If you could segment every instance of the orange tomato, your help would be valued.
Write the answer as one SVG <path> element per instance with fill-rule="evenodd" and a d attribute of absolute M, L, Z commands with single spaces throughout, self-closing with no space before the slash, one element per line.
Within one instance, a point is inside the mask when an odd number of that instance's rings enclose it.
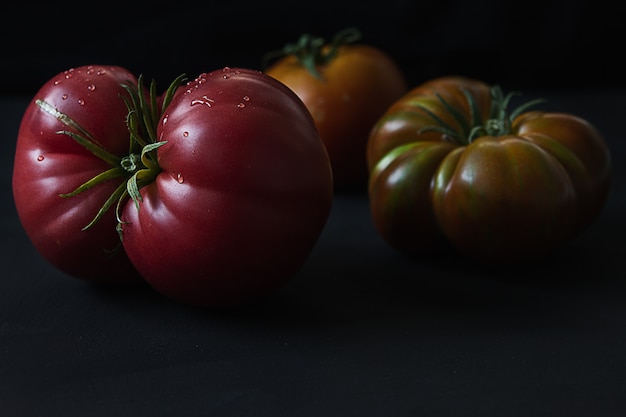
<path fill-rule="evenodd" d="M 400 98 L 407 90 L 405 77 L 395 61 L 379 48 L 365 44 L 351 43 L 360 38 L 360 33 L 354 29 L 347 29 L 337 34 L 331 43 L 325 43 L 322 39 L 303 35 L 298 43 L 288 45 L 280 53 L 280 58 L 266 69 L 265 73 L 284 83 L 295 92 L 309 109 L 328 152 L 333 172 L 335 188 L 366 187 L 368 177 L 366 151 L 369 133 L 378 119 L 394 101 Z"/>

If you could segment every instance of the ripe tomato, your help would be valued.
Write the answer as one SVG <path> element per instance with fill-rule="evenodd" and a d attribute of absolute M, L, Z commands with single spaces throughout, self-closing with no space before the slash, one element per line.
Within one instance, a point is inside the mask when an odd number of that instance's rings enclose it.
<path fill-rule="evenodd" d="M 469 258 L 485 263 L 507 263 L 543 257 L 568 242 L 593 222 L 604 205 L 611 182 L 611 157 L 603 136 L 587 121 L 568 113 L 550 113 L 527 110 L 538 101 L 526 103 L 510 113 L 507 108 L 512 95 L 504 96 L 497 86 L 492 87 L 478 80 L 460 77 L 441 77 L 416 87 L 392 105 L 372 130 L 368 143 L 369 191 L 372 216 L 376 227 L 386 241 L 401 251 L 417 255 L 432 252 L 433 247 L 446 242 Z"/>
<path fill-rule="evenodd" d="M 229 304 L 273 290 L 286 282 L 301 267 L 314 245 L 326 221 L 332 203 L 332 172 L 328 156 L 307 109 L 294 93 L 278 81 L 258 71 L 225 68 L 198 77 L 178 90 L 159 122 L 156 133 L 160 141 L 167 141 L 158 150 L 158 161 L 161 171 L 153 182 L 141 188 L 138 208 L 129 203 L 123 211 L 122 224 L 123 242 L 129 257 L 145 279 L 161 293 L 190 304 Z"/>
<path fill-rule="evenodd" d="M 370 130 L 389 105 L 406 92 L 406 82 L 403 74 L 391 57 L 378 48 L 370 45 L 350 43 L 360 39 L 360 33 L 352 28 L 337 34 L 331 43 L 325 44 L 323 39 L 304 34 L 296 45 L 287 45 L 276 62 L 266 68 L 265 73 L 286 84 L 300 97 L 310 111 L 329 154 L 332 166 L 335 186 L 341 188 L 366 187 L 367 179 L 366 146 Z"/>
<path fill-rule="evenodd" d="M 327 219 L 332 201 L 332 173 L 328 156 L 307 108 L 289 88 L 257 70 L 226 68 L 201 75 L 182 86 L 179 78 L 159 97 L 152 83 L 148 92 L 141 82 L 122 69 L 94 68 L 124 75 L 107 84 L 87 80 L 89 68 L 74 69 L 72 100 L 82 99 L 80 86 L 89 91 L 90 81 L 95 84 L 92 107 L 65 104 L 64 91 L 51 80 L 29 108 L 18 139 L 14 191 L 19 212 L 29 235 L 53 263 L 73 275 L 78 275 L 73 260 L 81 265 L 81 276 L 87 279 L 110 277 L 103 269 L 120 268 L 101 254 L 103 245 L 122 240 L 123 252 L 143 279 L 162 294 L 187 304 L 211 306 L 234 304 L 273 291 L 290 279 L 304 263 Z M 21 186 L 25 178 L 34 189 L 46 192 L 30 196 Z M 87 151 L 85 147 L 108 151 L 105 158 Z M 82 240 L 88 247 L 64 243 Z M 41 219 L 36 216 L 45 212 L 53 213 Z M 45 170 L 39 168 L 43 161 L 50 166 Z M 58 195 L 77 190 L 64 198 Z"/>
<path fill-rule="evenodd" d="M 93 141 L 114 159 L 128 152 L 129 133 L 126 123 L 128 109 L 121 97 L 129 97 L 121 83 L 137 84 L 136 77 L 123 68 L 112 66 L 87 66 L 68 70 L 55 76 L 42 86 L 27 108 L 21 122 L 17 140 L 12 181 L 14 199 L 20 220 L 34 246 L 44 258 L 59 269 L 75 277 L 96 282 L 132 282 L 139 278 L 122 249 L 115 227 L 117 223 L 114 212 L 110 210 L 90 229 L 81 231 L 95 216 L 101 206 L 123 181 L 121 177 L 112 179 L 93 189 L 71 198 L 64 198 L 59 195 L 69 193 L 98 174 L 108 169 L 110 165 L 63 132 L 80 133 L 79 126 L 91 135 Z M 69 115 L 75 126 L 70 125 Z"/>

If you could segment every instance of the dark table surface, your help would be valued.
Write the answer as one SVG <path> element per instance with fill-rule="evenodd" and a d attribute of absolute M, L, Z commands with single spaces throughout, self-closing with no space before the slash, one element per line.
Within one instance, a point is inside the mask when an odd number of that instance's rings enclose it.
<path fill-rule="evenodd" d="M 30 97 L 0 97 L 1 131 L 0 336 L 0 415 L 4 417 L 33 416 L 290 416 L 387 416 L 569 416 L 626 416 L 626 203 L 626 149 L 623 130 L 626 91 L 590 90 L 573 92 L 538 91 L 549 100 L 545 108 L 571 112 L 589 119 L 604 134 L 613 154 L 614 180 L 605 209 L 593 225 L 562 251 L 534 266 L 496 273 L 468 266 L 460 259 L 417 263 L 395 252 L 376 233 L 370 218 L 366 194 L 355 192 L 337 193 L 326 227 L 304 267 L 285 288 L 264 301 L 235 309 L 205 310 L 177 304 L 144 287 L 124 291 L 90 285 L 55 270 L 38 255 L 20 226 L 11 195 L 12 159 L 19 122 Z"/>

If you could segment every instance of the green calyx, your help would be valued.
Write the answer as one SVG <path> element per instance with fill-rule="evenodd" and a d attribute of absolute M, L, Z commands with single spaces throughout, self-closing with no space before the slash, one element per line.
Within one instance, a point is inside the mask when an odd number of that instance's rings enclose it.
<path fill-rule="evenodd" d="M 448 103 L 441 95 L 437 94 L 436 97 L 445 109 L 454 119 L 460 128 L 455 128 L 443 120 L 436 114 L 424 106 L 418 106 L 435 121 L 436 125 L 420 129 L 420 133 L 431 131 L 439 132 L 451 141 L 460 145 L 468 145 L 475 139 L 482 136 L 501 136 L 510 134 L 513 120 L 529 108 L 545 100 L 538 99 L 527 102 L 519 106 L 512 111 L 508 109 L 511 99 L 519 93 L 514 92 L 504 95 L 499 85 L 490 88 L 491 104 L 488 117 L 484 119 L 474 96 L 468 90 L 462 90 L 470 110 L 469 118 L 465 116 L 456 108 Z"/>
<path fill-rule="evenodd" d="M 295 56 L 302 66 L 317 79 L 323 80 L 322 75 L 318 72 L 318 67 L 329 63 L 336 55 L 341 46 L 358 41 L 361 37 L 360 31 L 355 28 L 347 28 L 337 33 L 333 38 L 331 42 L 327 44 L 323 38 L 319 37 L 315 37 L 309 34 L 303 34 L 296 43 L 287 44 L 283 49 L 270 52 L 263 57 L 264 68 L 268 67 L 271 60 L 290 55 Z"/>
<path fill-rule="evenodd" d="M 82 230 L 88 230 L 101 219 L 104 214 L 114 205 L 118 222 L 118 232 L 122 223 L 120 216 L 122 204 L 128 196 L 133 200 L 138 210 L 142 198 L 139 189 L 153 181 L 161 170 L 157 159 L 156 150 L 167 142 L 159 142 L 156 135 L 156 127 L 163 113 L 170 103 L 176 90 L 185 78 L 184 73 L 173 81 L 165 93 L 161 106 L 158 105 L 158 96 L 156 90 L 156 82 L 152 80 L 148 93 L 143 84 L 143 77 L 139 75 L 137 85 L 130 83 L 120 84 L 128 93 L 128 97 L 121 98 L 127 106 L 128 112 L 126 121 L 130 137 L 128 154 L 122 157 L 112 154 L 98 144 L 91 134 L 67 115 L 61 112 L 43 100 L 36 100 L 36 104 L 43 110 L 55 117 L 71 130 L 60 130 L 55 133 L 70 137 L 93 154 L 108 164 L 110 168 L 102 172 L 79 186 L 69 193 L 59 194 L 64 198 L 70 198 L 112 179 L 123 178 L 124 180 L 106 200 L 93 218 Z"/>

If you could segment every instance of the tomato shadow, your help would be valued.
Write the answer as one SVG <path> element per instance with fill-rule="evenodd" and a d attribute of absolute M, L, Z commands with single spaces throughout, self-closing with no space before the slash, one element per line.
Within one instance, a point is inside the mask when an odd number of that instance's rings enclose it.
<path fill-rule="evenodd" d="M 290 326 L 335 326 L 344 324 L 413 322 L 444 317 L 464 319 L 472 317 L 487 321 L 506 317 L 540 322 L 566 306 L 571 297 L 594 297 L 612 288 L 623 289 L 618 252 L 626 253 L 624 246 L 616 244 L 620 234 L 613 218 L 602 220 L 596 228 L 570 244 L 542 259 L 511 265 L 486 265 L 473 262 L 448 248 L 420 257 L 409 256 L 390 247 L 375 231 L 370 219 L 365 197 L 361 193 L 339 195 L 324 232 L 303 268 L 283 289 L 268 297 L 233 308 L 207 311 L 209 317 L 229 321 L 241 321 Z"/>
<path fill-rule="evenodd" d="M 569 307 L 571 297 L 601 293 L 616 285 L 621 287 L 625 284 L 615 279 L 615 270 L 602 270 L 601 265 L 611 268 L 610 253 L 590 253 L 584 245 L 570 245 L 546 258 L 517 265 L 485 265 L 474 263 L 450 251 L 421 258 L 409 257 L 381 244 L 350 248 L 337 243 L 325 242 L 313 254 L 300 273 L 284 288 L 276 294 L 239 306 L 217 310 L 203 310 L 207 316 L 230 322 L 240 322 L 298 327 L 326 327 L 352 325 L 378 325 L 421 322 L 425 320 L 467 320 L 476 319 L 484 323 L 506 320 L 545 323 L 546 319 Z"/>
<path fill-rule="evenodd" d="M 394 326 L 400 323 L 446 320 L 476 320 L 487 323 L 507 319 L 539 324 L 549 317 L 569 310 L 572 297 L 600 300 L 615 289 L 617 295 L 626 293 L 619 253 L 626 253 L 626 247 L 619 243 L 620 231 L 626 228 L 624 221 L 615 223 L 616 218 L 605 218 L 598 226 L 575 241 L 543 259 L 511 265 L 485 265 L 470 261 L 449 248 L 421 257 L 408 256 L 389 246 L 373 230 L 362 195 L 344 197 L 338 209 L 331 217 L 327 227 L 301 270 L 282 288 L 273 294 L 238 305 L 214 308 L 187 306 L 168 299 L 146 286 L 139 286 L 131 291 L 124 289 L 99 289 L 100 294 L 110 302 L 121 304 L 130 310 L 143 309 L 177 315 L 192 315 L 211 322 L 258 327 L 277 326 L 284 329 L 326 328 L 377 324 Z"/>

